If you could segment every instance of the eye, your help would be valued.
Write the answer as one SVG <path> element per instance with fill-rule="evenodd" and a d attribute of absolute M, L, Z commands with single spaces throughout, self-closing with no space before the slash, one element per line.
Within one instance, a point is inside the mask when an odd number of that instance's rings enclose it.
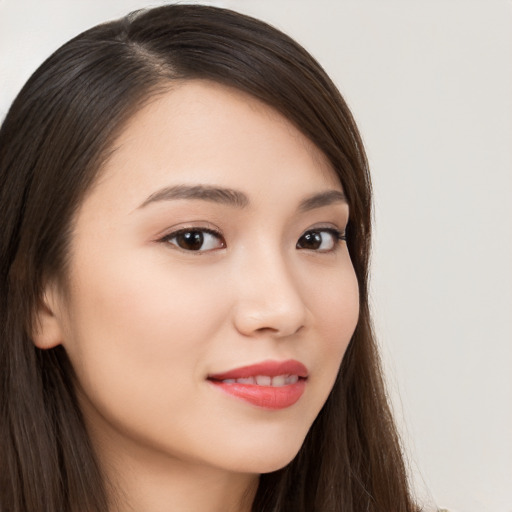
<path fill-rule="evenodd" d="M 338 243 L 342 240 L 346 240 L 345 235 L 339 231 L 333 228 L 320 228 L 318 229 L 310 230 L 304 233 L 299 239 L 296 246 L 299 249 L 304 249 L 322 252 L 329 252 L 335 250 Z"/>
<path fill-rule="evenodd" d="M 221 235 L 213 230 L 202 228 L 187 228 L 172 233 L 164 237 L 162 241 L 172 244 L 186 251 L 205 252 L 223 248 L 226 246 L 224 241 Z"/>

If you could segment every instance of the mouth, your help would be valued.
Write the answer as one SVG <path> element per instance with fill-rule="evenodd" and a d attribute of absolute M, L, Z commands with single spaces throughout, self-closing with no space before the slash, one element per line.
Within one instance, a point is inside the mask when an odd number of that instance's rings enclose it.
<path fill-rule="evenodd" d="M 293 360 L 287 361 L 266 361 L 253 365 L 245 366 L 217 374 L 209 375 L 207 380 L 218 389 L 236 398 L 258 407 L 271 410 L 282 409 L 289 407 L 296 403 L 304 393 L 309 370 L 301 363 Z"/>
<path fill-rule="evenodd" d="M 280 387 L 288 385 L 294 384 L 301 378 L 297 375 L 281 375 L 273 377 L 266 375 L 258 375 L 254 377 L 239 378 L 237 379 L 222 379 L 220 382 L 227 384 L 233 384 L 233 383 L 254 385 L 261 386 Z"/>

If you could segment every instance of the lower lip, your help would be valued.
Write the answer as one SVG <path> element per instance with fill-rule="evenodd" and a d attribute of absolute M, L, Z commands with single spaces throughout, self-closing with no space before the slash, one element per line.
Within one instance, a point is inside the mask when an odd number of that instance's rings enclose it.
<path fill-rule="evenodd" d="M 301 397 L 304 392 L 306 381 L 300 378 L 296 383 L 279 387 L 252 385 L 254 384 L 226 383 L 221 381 L 209 380 L 213 385 L 226 393 L 259 407 L 267 409 L 275 410 L 288 408 L 297 402 Z"/>

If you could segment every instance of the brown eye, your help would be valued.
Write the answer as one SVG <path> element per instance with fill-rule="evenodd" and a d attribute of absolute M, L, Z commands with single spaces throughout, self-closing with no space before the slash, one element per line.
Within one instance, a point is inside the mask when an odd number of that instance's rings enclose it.
<path fill-rule="evenodd" d="M 204 252 L 226 247 L 220 235 L 210 230 L 200 229 L 188 229 L 186 230 L 181 230 L 165 237 L 163 240 L 182 249 L 187 251 Z"/>
<path fill-rule="evenodd" d="M 319 229 L 317 230 L 311 230 L 303 234 L 298 241 L 296 247 L 299 249 L 314 250 L 312 251 L 326 252 L 334 250 L 338 242 L 344 239 L 344 236 L 336 230 L 332 229 Z"/>

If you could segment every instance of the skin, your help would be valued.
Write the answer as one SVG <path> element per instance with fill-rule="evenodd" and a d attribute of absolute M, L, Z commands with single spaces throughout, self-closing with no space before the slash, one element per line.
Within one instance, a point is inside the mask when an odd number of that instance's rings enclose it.
<path fill-rule="evenodd" d="M 76 371 L 78 395 L 87 426 L 107 477 L 120 492 L 112 511 L 248 511 L 261 473 L 280 469 L 296 455 L 310 427 L 329 394 L 358 318 L 358 286 L 346 244 L 325 229 L 345 230 L 349 213 L 347 203 L 339 200 L 302 211 L 297 210 L 302 200 L 316 193 L 344 190 L 323 154 L 287 120 L 267 106 L 241 92 L 210 82 L 198 80 L 172 84 L 168 92 L 153 99 L 128 122 L 115 145 L 116 149 L 74 218 L 70 269 L 64 294 L 54 283 L 47 283 L 45 305 L 39 313 L 40 326 L 33 339 L 41 349 L 63 344 Z M 210 384 L 206 376 L 270 359 L 277 360 L 296 359 L 308 367 L 309 374 L 304 395 L 294 406 L 279 410 L 266 410 L 228 395 Z M 160 190 L 177 185 L 205 185 L 233 189 L 245 195 L 245 206 L 198 198 L 154 198 Z M 206 234 L 200 251 L 183 249 L 172 233 L 185 228 L 215 230 L 219 235 Z M 314 229 L 320 237 L 321 247 L 297 247 L 306 231 Z"/>

